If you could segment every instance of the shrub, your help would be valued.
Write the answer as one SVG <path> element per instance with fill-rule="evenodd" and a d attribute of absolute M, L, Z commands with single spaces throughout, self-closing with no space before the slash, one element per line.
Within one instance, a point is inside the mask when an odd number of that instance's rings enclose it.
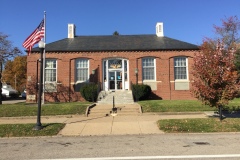
<path fill-rule="evenodd" d="M 132 86 L 132 90 L 135 101 L 142 100 L 144 100 L 148 98 L 152 91 L 150 86 L 148 85 L 143 84 L 137 85 L 139 84 L 133 84 Z"/>
<path fill-rule="evenodd" d="M 95 102 L 97 98 L 98 94 L 97 92 L 98 88 L 97 84 L 90 83 L 88 84 L 83 85 L 80 89 L 80 92 L 83 98 L 87 101 L 91 102 Z"/>

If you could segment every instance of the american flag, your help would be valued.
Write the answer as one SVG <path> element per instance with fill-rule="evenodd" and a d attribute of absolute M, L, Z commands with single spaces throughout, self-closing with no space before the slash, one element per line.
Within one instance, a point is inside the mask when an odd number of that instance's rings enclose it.
<path fill-rule="evenodd" d="M 41 40 L 44 36 L 45 29 L 44 26 L 44 18 L 39 25 L 33 32 L 23 43 L 23 47 L 27 49 L 28 53 L 28 55 L 29 55 L 31 51 L 33 46 Z"/>

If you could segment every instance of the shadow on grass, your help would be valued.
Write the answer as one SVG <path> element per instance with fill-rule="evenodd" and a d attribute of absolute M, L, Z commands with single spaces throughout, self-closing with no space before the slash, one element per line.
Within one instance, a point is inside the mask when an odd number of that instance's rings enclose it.
<path fill-rule="evenodd" d="M 58 123 L 48 123 L 50 124 L 45 124 L 41 126 L 44 128 L 46 128 L 50 126 L 54 126 L 56 124 L 60 124 Z"/>
<path fill-rule="evenodd" d="M 223 119 L 228 118 L 240 118 L 240 111 L 233 111 L 231 112 L 227 111 L 223 111 Z M 219 117 L 220 116 L 218 112 L 213 112 L 215 113 L 211 116 L 208 117 Z"/>

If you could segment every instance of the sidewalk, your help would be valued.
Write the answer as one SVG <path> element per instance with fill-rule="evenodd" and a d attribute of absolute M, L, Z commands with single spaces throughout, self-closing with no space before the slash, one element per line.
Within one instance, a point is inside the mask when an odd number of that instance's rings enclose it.
<path fill-rule="evenodd" d="M 156 122 L 161 119 L 170 119 L 193 118 L 206 118 L 208 117 L 207 113 L 196 113 L 174 114 L 167 114 L 149 113 L 145 113 L 139 116 L 109 116 L 105 117 L 101 116 L 97 117 L 86 117 L 83 115 L 75 115 L 53 116 L 41 116 L 41 123 L 66 123 L 66 125 L 59 133 L 59 135 L 66 136 L 84 136 L 105 135 L 126 135 L 135 134 L 139 135 L 144 134 L 163 134 L 163 132 L 158 129 Z M 36 123 L 36 117 L 4 117 L 0 119 L 0 124 L 13 124 L 32 123 Z"/>

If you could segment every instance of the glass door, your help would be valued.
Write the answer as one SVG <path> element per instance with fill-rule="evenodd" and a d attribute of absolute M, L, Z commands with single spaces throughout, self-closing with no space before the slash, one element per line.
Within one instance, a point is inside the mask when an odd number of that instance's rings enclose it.
<path fill-rule="evenodd" d="M 119 71 L 114 72 L 116 73 L 116 86 L 117 84 L 116 88 L 119 90 L 122 89 L 122 73 L 123 72 Z"/>
<path fill-rule="evenodd" d="M 110 73 L 109 71 L 109 89 L 111 90 L 115 90 L 115 78 L 116 80 L 115 75 L 115 71 L 111 71 Z"/>
<path fill-rule="evenodd" d="M 109 89 L 112 90 L 118 90 L 122 89 L 122 71 L 109 71 Z"/>

